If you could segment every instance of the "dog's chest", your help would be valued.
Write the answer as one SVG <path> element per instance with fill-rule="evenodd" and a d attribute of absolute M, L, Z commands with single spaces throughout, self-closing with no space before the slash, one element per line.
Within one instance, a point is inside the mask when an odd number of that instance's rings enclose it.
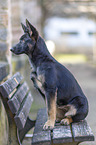
<path fill-rule="evenodd" d="M 45 73 L 38 68 L 37 69 L 37 84 L 40 89 L 44 91 L 44 86 L 43 88 L 45 80 L 44 74 Z"/>

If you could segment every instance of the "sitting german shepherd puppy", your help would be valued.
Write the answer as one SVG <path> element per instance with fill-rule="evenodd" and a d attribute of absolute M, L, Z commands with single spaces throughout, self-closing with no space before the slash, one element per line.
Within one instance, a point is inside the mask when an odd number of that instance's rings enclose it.
<path fill-rule="evenodd" d="M 32 26 L 28 20 L 26 20 L 26 26 L 22 23 L 22 27 L 24 31 L 24 35 L 21 36 L 20 41 L 18 44 L 11 49 L 12 52 L 18 55 L 24 53 L 28 55 L 32 68 L 31 78 L 35 86 L 39 91 L 45 99 L 46 101 L 48 113 L 48 119 L 43 128 L 44 129 L 48 129 L 48 128 L 52 129 L 54 127 L 55 121 L 60 121 L 61 123 L 62 124 L 67 125 L 73 122 L 77 122 L 84 119 L 87 116 L 88 112 L 88 103 L 87 99 L 81 89 L 79 85 L 74 77 L 68 69 L 54 59 L 50 54 L 43 39 L 39 36 L 38 31 Z"/>

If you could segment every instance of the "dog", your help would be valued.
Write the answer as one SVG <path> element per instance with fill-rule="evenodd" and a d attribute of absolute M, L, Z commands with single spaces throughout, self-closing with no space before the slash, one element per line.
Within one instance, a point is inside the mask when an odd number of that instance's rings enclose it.
<path fill-rule="evenodd" d="M 26 27 L 25 25 L 21 23 L 22 27 L 24 31 L 24 35 L 21 36 L 20 41 L 20 42 L 10 49 L 14 54 L 18 55 L 22 54 L 26 54 L 29 58 L 32 70 L 31 75 L 31 80 L 33 81 L 34 85 L 38 90 L 45 100 L 46 102 L 48 114 L 48 119 L 45 123 L 43 127 L 44 130 L 54 128 L 55 122 L 55 121 L 59 121 L 60 123 L 64 125 L 68 125 L 73 122 L 77 122 L 83 120 L 84 120 L 88 113 L 88 101 L 81 88 L 76 80 L 70 71 L 56 60 L 51 55 L 48 50 L 44 41 L 39 35 L 39 34 L 36 28 L 27 20 L 26 21 Z"/>

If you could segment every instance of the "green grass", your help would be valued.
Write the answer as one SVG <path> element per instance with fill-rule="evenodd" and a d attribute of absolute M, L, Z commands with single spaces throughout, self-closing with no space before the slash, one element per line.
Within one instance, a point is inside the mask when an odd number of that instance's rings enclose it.
<path fill-rule="evenodd" d="M 87 61 L 87 59 L 85 55 L 81 54 L 55 54 L 54 56 L 58 62 L 59 61 L 61 63 L 83 63 Z"/>

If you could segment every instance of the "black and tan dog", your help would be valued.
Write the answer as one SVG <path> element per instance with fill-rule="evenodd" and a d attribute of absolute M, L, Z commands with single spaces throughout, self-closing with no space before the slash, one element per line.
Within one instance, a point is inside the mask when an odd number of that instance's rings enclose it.
<path fill-rule="evenodd" d="M 74 77 L 67 68 L 66 68 L 52 57 L 48 51 L 44 41 L 39 35 L 38 32 L 35 27 L 32 26 L 28 20 L 26 20 L 26 26 L 22 23 L 22 27 L 24 31 L 24 35 L 21 36 L 20 41 L 18 44 L 11 49 L 12 52 L 18 55 L 24 53 L 28 55 L 32 68 L 31 78 L 35 86 L 39 91 L 44 98 L 45 98 L 48 110 L 48 119 L 43 128 L 44 129 L 53 128 L 56 120 L 61 122 L 61 124 L 63 124 L 67 125 L 73 122 L 77 122 L 84 119 L 87 116 L 88 112 L 88 103 L 87 99 L 81 89 L 79 85 Z"/>

